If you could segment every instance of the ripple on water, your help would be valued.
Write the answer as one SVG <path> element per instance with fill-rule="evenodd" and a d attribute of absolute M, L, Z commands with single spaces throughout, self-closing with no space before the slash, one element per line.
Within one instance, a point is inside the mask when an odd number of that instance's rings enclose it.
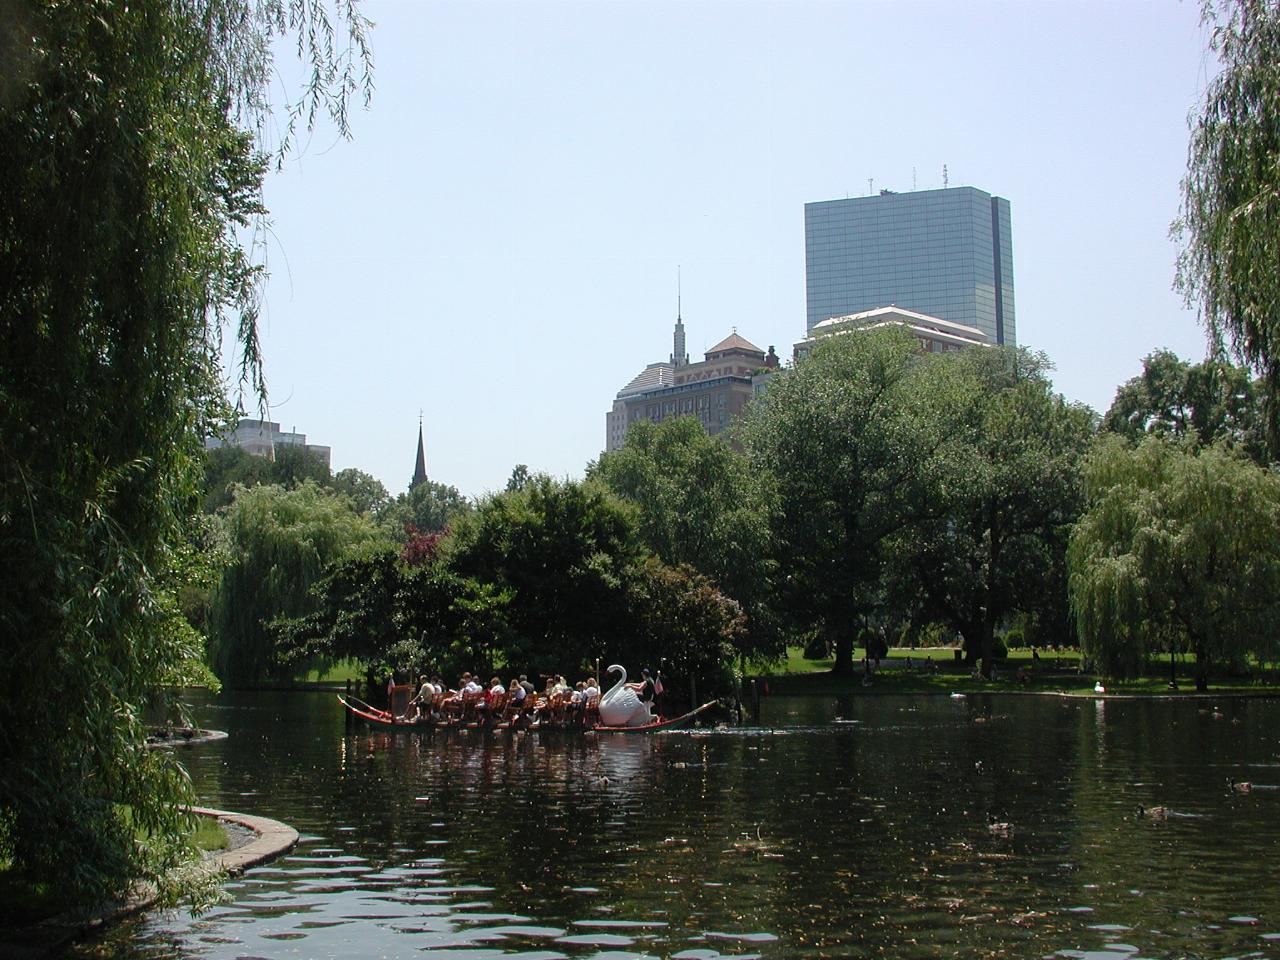
<path fill-rule="evenodd" d="M 557 938 L 557 942 L 565 944 L 591 946 L 626 946 L 635 943 L 635 938 L 614 934 L 599 933 L 601 934 L 575 934 Z"/>
<path fill-rule="evenodd" d="M 562 928 L 529 924 L 510 924 L 488 928 L 486 932 L 504 936 L 560 938 L 568 932 Z M 476 936 L 481 933 L 484 928 L 474 930 L 469 930 L 467 935 Z"/>
<path fill-rule="evenodd" d="M 763 932 L 755 932 L 737 933 L 721 931 L 706 931 L 701 935 L 707 939 L 734 940 L 746 942 L 773 942 L 779 939 L 775 934 Z"/>
<path fill-rule="evenodd" d="M 421 951 L 433 960 L 567 960 L 567 954 L 545 951 L 517 952 L 513 953 L 495 949 L 473 949 L 448 947 L 428 948 Z"/>

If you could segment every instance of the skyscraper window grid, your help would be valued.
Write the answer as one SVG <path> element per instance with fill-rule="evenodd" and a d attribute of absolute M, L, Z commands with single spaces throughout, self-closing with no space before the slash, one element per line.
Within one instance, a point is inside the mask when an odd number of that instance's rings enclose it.
<path fill-rule="evenodd" d="M 892 305 L 980 328 L 992 343 L 1016 343 L 1009 202 L 970 186 L 899 194 L 886 191 L 876 196 L 810 203 L 805 205 L 806 273 L 809 329 L 826 319 Z"/>

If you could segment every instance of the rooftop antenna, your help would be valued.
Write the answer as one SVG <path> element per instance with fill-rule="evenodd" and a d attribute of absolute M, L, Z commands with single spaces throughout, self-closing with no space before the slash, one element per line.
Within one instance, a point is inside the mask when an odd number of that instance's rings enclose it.
<path fill-rule="evenodd" d="M 681 303 L 682 299 L 682 282 L 681 265 L 678 265 L 678 303 L 677 316 L 679 321 L 682 314 L 682 307 Z"/>
<path fill-rule="evenodd" d="M 912 171 L 912 192 L 916 191 L 917 187 L 917 175 L 916 168 L 917 167 L 913 166 Z"/>
<path fill-rule="evenodd" d="M 943 169 L 943 188 L 946 189 L 949 184 L 949 178 L 947 166 L 944 162 Z"/>
<path fill-rule="evenodd" d="M 868 178 L 867 182 L 868 184 L 868 195 L 872 195 L 874 191 L 873 190 L 873 178 Z"/>

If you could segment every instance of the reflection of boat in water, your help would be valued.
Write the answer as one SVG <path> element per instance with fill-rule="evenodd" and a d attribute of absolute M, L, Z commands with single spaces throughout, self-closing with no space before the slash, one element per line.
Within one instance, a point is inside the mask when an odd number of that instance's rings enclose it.
<path fill-rule="evenodd" d="M 429 716 L 410 720 L 373 706 L 353 696 L 339 694 L 338 699 L 351 716 L 377 729 L 402 732 L 460 729 L 527 730 L 533 731 L 544 730 L 637 734 L 682 729 L 693 725 L 698 717 L 716 705 L 716 700 L 706 703 L 680 716 L 667 719 L 656 717 L 651 721 L 637 726 L 610 726 L 595 720 L 586 724 L 577 717 L 565 720 L 520 718 L 518 722 L 503 717 L 465 720 L 458 716 L 439 719 Z"/>

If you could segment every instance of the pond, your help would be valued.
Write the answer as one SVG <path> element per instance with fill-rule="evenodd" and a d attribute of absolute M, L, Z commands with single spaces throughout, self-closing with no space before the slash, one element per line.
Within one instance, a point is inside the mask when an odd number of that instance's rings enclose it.
<path fill-rule="evenodd" d="M 761 727 L 640 737 L 449 732 L 400 734 L 348 732 L 332 694 L 226 694 L 198 705 L 197 719 L 231 737 L 183 754 L 203 804 L 286 820 L 303 834 L 295 851 L 228 884 L 229 901 L 194 919 L 184 913 L 152 913 L 75 950 L 77 955 L 106 958 L 423 957 L 428 960 L 625 960 L 629 958 L 1038 956 L 1120 958 L 1280 954 L 1280 701 L 1188 702 L 1068 700 L 1035 696 L 765 698 Z M 1139 805 L 1168 807 L 1165 819 L 1135 816 Z M 1250 793 L 1231 790 L 1231 781 L 1251 781 Z"/>

